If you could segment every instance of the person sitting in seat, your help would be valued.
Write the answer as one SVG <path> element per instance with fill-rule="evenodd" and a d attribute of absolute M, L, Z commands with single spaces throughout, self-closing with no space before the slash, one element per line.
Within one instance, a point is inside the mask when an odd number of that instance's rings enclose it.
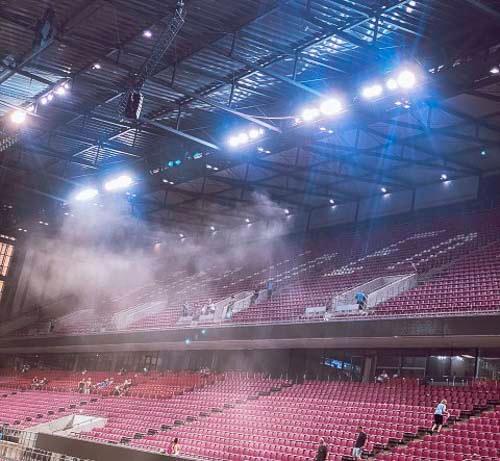
<path fill-rule="evenodd" d="M 168 453 L 169 454 L 172 456 L 177 456 L 179 455 L 181 451 L 181 447 L 180 445 L 177 437 L 175 437 L 169 446 Z"/>
<path fill-rule="evenodd" d="M 381 374 L 377 376 L 376 381 L 376 382 L 381 384 L 385 383 L 389 380 L 389 376 L 386 370 L 383 370 Z"/>

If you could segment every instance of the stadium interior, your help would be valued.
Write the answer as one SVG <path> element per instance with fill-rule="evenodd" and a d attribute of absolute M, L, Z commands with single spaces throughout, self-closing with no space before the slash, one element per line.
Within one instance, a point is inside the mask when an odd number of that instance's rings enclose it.
<path fill-rule="evenodd" d="M 500 3 L 492 0 L 8 0 L 0 2 L 0 461 L 114 460 L 285 461 L 500 461 Z"/>

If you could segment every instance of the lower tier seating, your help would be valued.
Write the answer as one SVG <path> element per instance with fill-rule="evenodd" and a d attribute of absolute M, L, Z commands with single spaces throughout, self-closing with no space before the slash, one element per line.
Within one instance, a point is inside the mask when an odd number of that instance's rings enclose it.
<path fill-rule="evenodd" d="M 416 461 L 433 460 L 440 461 L 444 460 L 457 461 L 475 460 L 480 461 L 498 461 L 500 457 L 500 406 L 494 411 L 487 412 L 477 417 L 473 417 L 466 421 L 457 423 L 449 430 L 443 431 L 439 434 L 426 435 L 423 440 L 414 441 L 403 447 L 396 448 L 393 453 L 376 456 L 379 461 Z"/>

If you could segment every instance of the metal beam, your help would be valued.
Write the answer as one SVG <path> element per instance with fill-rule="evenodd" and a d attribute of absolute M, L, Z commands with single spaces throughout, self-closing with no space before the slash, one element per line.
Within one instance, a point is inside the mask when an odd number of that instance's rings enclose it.
<path fill-rule="evenodd" d="M 168 126 L 156 121 L 144 118 L 140 118 L 139 121 L 142 123 L 151 125 L 163 130 L 171 133 L 193 142 L 203 145 L 214 150 L 220 150 L 219 146 L 201 138 L 194 136 L 182 131 L 176 129 L 172 127 Z"/>

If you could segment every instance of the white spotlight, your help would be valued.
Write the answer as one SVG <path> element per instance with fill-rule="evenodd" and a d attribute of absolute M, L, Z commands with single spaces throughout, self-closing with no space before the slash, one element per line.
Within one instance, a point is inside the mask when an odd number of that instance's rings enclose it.
<path fill-rule="evenodd" d="M 65 83 L 64 83 L 63 87 L 65 88 L 63 89 L 69 90 L 70 88 L 70 84 L 71 83 L 67 82 Z"/>
<path fill-rule="evenodd" d="M 250 219 L 249 218 L 245 218 L 245 222 L 248 223 L 250 223 Z"/>
<path fill-rule="evenodd" d="M 287 216 L 288 215 L 290 214 L 290 210 L 289 209 L 285 209 L 284 212 Z"/>
<path fill-rule="evenodd" d="M 399 73 L 399 74 L 397 78 L 397 82 L 400 87 L 404 89 L 408 89 L 414 87 L 416 83 L 416 77 L 414 73 L 412 71 L 408 70 L 404 70 Z"/>
<path fill-rule="evenodd" d="M 332 98 L 325 100 L 320 106 L 320 111 L 325 115 L 334 115 L 340 113 L 342 109 L 342 105 L 340 101 L 339 100 L 334 98 Z"/>
<path fill-rule="evenodd" d="M 58 87 L 57 87 L 55 91 L 56 94 L 60 96 L 61 96 L 65 95 L 66 91 L 66 89 L 62 85 Z"/>
<path fill-rule="evenodd" d="M 497 66 L 495 66 L 490 69 L 490 73 L 494 75 L 500 73 L 500 68 Z"/>
<path fill-rule="evenodd" d="M 49 102 L 53 100 L 54 96 L 52 93 L 50 93 L 47 95 L 47 99 Z"/>
<path fill-rule="evenodd" d="M 373 84 L 365 87 L 363 88 L 361 93 L 364 99 L 372 99 L 378 97 L 382 94 L 383 90 L 383 89 L 381 85 L 377 83 L 378 84 Z"/>
<path fill-rule="evenodd" d="M 127 175 L 122 175 L 118 177 L 113 179 L 106 182 L 104 186 L 105 190 L 110 191 L 112 191 L 129 187 L 133 182 L 133 178 Z"/>
<path fill-rule="evenodd" d="M 388 191 L 386 187 L 381 187 L 380 190 L 382 193 L 386 194 Z"/>
<path fill-rule="evenodd" d="M 229 138 L 228 143 L 230 146 L 231 147 L 237 147 L 240 143 L 238 136 L 233 136 Z"/>
<path fill-rule="evenodd" d="M 244 133 L 240 133 L 237 138 L 240 144 L 244 144 L 248 142 L 249 141 L 249 137 L 246 133 L 242 132 Z"/>
<path fill-rule="evenodd" d="M 335 203 L 335 200 L 333 199 L 329 199 L 329 203 L 332 205 L 336 204 Z"/>
<path fill-rule="evenodd" d="M 390 90 L 392 91 L 397 89 L 399 86 L 397 80 L 393 78 L 389 78 L 386 83 L 386 87 Z"/>
<path fill-rule="evenodd" d="M 210 230 L 213 231 L 215 231 L 215 227 L 214 226 L 210 226 Z"/>
<path fill-rule="evenodd" d="M 142 35 L 144 36 L 142 37 L 149 38 L 147 39 L 152 38 L 153 35 L 151 31 L 149 30 L 145 30 Z"/>
<path fill-rule="evenodd" d="M 26 118 L 26 113 L 24 110 L 20 110 L 18 109 L 13 112 L 10 117 L 12 122 L 19 125 L 25 122 Z"/>
<path fill-rule="evenodd" d="M 447 175 L 443 173 L 440 177 L 441 181 L 446 181 L 448 179 Z"/>
<path fill-rule="evenodd" d="M 90 200 L 96 197 L 99 193 L 97 189 L 93 188 L 88 188 L 80 191 L 75 195 L 74 199 L 77 201 L 85 201 Z"/>
<path fill-rule="evenodd" d="M 301 118 L 306 122 L 314 120 L 319 117 L 320 113 L 320 112 L 317 108 L 311 107 L 307 108 L 302 111 Z"/>
<path fill-rule="evenodd" d="M 179 236 L 181 239 L 184 238 L 184 234 L 180 233 Z"/>
<path fill-rule="evenodd" d="M 248 135 L 251 140 L 259 138 L 261 135 L 261 130 L 254 128 L 248 132 Z"/>
<path fill-rule="evenodd" d="M 42 105 L 46 105 L 48 102 L 48 100 L 46 96 L 45 96 L 41 98 L 40 101 Z"/>
<path fill-rule="evenodd" d="M 94 63 L 92 68 L 96 70 L 100 70 L 101 68 L 101 67 L 100 63 L 96 62 L 97 63 Z"/>

